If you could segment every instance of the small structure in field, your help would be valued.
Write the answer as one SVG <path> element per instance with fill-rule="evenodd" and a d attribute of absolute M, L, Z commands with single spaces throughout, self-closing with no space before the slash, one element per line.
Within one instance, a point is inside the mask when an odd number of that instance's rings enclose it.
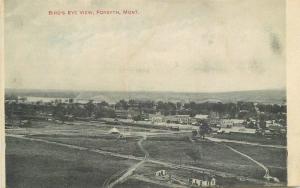
<path fill-rule="evenodd" d="M 114 127 L 115 128 L 113 128 L 110 130 L 109 131 L 110 135 L 111 134 L 119 135 L 120 133 L 120 131 L 118 129 Z"/>
<path fill-rule="evenodd" d="M 209 116 L 210 115 L 196 114 L 194 118 L 198 121 L 200 121 L 207 120 Z"/>
<path fill-rule="evenodd" d="M 175 131 L 179 131 L 179 126 L 172 126 L 171 125 L 170 130 Z"/>
<path fill-rule="evenodd" d="M 193 178 L 189 178 L 188 181 L 190 185 L 197 187 L 212 187 L 216 186 L 216 179 L 214 177 L 204 176 L 203 178 L 199 179 Z"/>
<path fill-rule="evenodd" d="M 265 179 L 271 182 L 279 183 L 280 182 L 278 178 L 267 175 L 268 176 L 264 176 Z"/>
<path fill-rule="evenodd" d="M 155 171 L 155 176 L 160 177 L 165 177 L 167 174 L 168 173 L 164 170 L 160 170 L 156 172 Z"/>

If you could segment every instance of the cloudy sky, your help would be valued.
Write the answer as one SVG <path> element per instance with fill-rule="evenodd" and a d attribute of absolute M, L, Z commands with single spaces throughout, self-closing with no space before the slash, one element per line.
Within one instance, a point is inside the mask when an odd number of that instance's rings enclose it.
<path fill-rule="evenodd" d="M 182 0 L 133 0 L 127 1 L 103 0 L 5 0 L 5 50 L 6 88 L 55 89 L 136 91 L 188 91 L 193 92 L 277 89 L 285 88 L 286 83 L 285 62 L 285 4 L 284 0 Z M 125 10 L 138 10 L 138 15 L 101 15 L 49 16 L 48 11 L 86 10 L 90 11 L 103 10 Z"/>

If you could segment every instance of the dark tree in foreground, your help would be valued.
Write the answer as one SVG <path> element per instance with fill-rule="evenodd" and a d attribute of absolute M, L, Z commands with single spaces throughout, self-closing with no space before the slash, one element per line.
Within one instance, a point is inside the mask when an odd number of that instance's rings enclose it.
<path fill-rule="evenodd" d="M 209 132 L 209 125 L 205 122 L 203 122 L 199 127 L 199 133 L 202 139 L 204 139 L 206 134 L 210 133 Z"/>
<path fill-rule="evenodd" d="M 56 119 L 61 120 L 63 122 L 65 121 L 66 109 L 62 103 L 58 103 L 57 106 L 55 106 L 54 110 L 53 115 Z"/>

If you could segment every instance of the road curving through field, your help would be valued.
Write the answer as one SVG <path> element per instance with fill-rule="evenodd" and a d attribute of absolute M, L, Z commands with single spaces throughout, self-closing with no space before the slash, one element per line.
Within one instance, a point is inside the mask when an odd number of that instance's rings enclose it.
<path fill-rule="evenodd" d="M 108 183 L 105 187 L 109 188 L 113 188 L 116 185 L 120 183 L 122 183 L 127 180 L 127 178 L 133 174 L 133 172 L 147 160 L 149 156 L 149 154 L 145 148 L 143 147 L 142 142 L 147 138 L 145 134 L 138 142 L 138 145 L 141 150 L 144 154 L 145 155 L 143 160 L 135 164 L 126 171 L 126 172 L 113 182 L 109 184 Z"/>
<path fill-rule="evenodd" d="M 263 178 L 268 179 L 266 180 L 271 180 L 271 179 L 276 182 L 279 182 L 278 178 L 274 177 L 272 177 L 269 173 L 269 169 L 263 164 L 257 161 L 251 157 L 233 148 L 232 147 L 225 144 L 224 145 L 224 146 L 235 152 L 248 159 L 255 163 L 259 166 L 265 170 L 265 174 Z"/>

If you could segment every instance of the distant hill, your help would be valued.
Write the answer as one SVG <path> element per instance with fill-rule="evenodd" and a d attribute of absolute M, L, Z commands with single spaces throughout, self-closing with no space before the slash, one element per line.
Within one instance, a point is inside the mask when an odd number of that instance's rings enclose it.
<path fill-rule="evenodd" d="M 131 99 L 140 100 L 166 101 L 175 102 L 189 102 L 193 101 L 198 103 L 203 102 L 220 102 L 224 103 L 242 101 L 247 101 L 272 104 L 282 104 L 286 102 L 286 90 L 267 90 L 245 91 L 225 92 L 203 93 L 196 93 L 174 92 L 123 92 L 101 91 L 73 91 L 51 90 L 30 90 L 10 89 L 6 89 L 6 95 L 29 96 L 39 97 L 60 98 L 73 98 L 89 100 L 104 101 L 111 103 L 114 103 L 120 100 L 127 100 Z"/>

